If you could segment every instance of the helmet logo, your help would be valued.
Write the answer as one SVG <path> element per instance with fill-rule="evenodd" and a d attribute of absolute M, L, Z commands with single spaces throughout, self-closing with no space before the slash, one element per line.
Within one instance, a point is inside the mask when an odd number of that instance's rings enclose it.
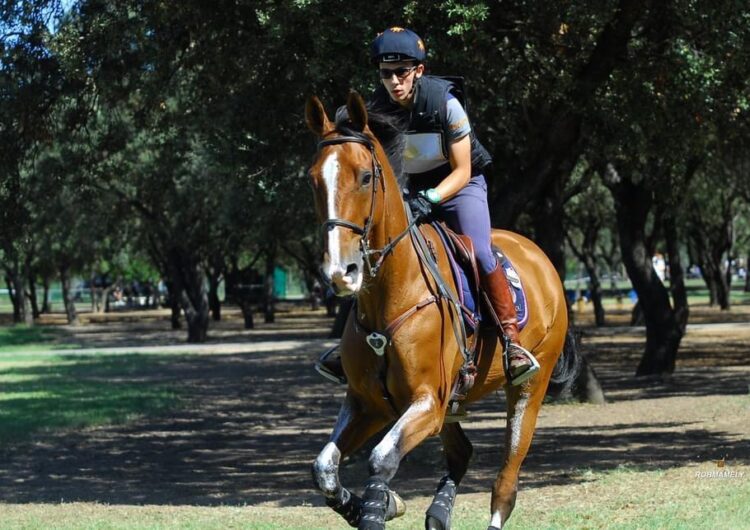
<path fill-rule="evenodd" d="M 420 50 L 421 51 L 425 51 L 425 47 L 423 41 L 420 39 L 417 40 L 417 45 Z"/>
<path fill-rule="evenodd" d="M 391 30 L 389 31 L 396 32 L 403 32 L 404 30 L 404 28 L 398 27 L 393 27 L 389 29 Z"/>

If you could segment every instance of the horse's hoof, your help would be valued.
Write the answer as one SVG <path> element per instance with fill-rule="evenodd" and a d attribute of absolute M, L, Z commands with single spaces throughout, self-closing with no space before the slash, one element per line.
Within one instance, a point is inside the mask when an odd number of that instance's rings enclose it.
<path fill-rule="evenodd" d="M 387 521 L 403 516 L 406 510 L 406 506 L 404 501 L 398 494 L 393 491 L 389 490 L 389 495 L 388 506 L 386 516 L 386 521 Z"/>
<path fill-rule="evenodd" d="M 425 530 L 449 530 L 444 527 L 442 522 L 434 517 L 427 515 L 425 522 Z"/>

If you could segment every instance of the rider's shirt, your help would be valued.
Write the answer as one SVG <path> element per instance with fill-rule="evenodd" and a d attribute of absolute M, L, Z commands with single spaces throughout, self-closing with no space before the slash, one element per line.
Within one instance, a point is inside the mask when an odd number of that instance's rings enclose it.
<path fill-rule="evenodd" d="M 471 133 L 471 127 L 468 117 L 459 100 L 450 93 L 446 93 L 446 128 L 447 136 L 439 132 L 415 132 L 407 135 L 404 153 L 404 169 L 407 173 L 414 174 L 426 173 L 437 169 L 449 163 L 448 154 L 450 145 Z M 443 145 L 446 140 L 448 145 Z"/>

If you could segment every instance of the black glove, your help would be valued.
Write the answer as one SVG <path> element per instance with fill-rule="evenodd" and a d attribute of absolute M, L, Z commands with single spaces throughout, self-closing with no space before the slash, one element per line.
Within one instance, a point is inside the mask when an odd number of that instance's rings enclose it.
<path fill-rule="evenodd" d="M 418 195 L 409 199 L 408 202 L 412 215 L 415 220 L 419 221 L 428 218 L 432 211 L 432 204 L 423 195 Z"/>

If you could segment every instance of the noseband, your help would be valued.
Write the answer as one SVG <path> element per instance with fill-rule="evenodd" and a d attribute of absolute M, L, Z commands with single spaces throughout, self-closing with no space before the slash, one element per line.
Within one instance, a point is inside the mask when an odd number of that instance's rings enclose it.
<path fill-rule="evenodd" d="M 322 140 L 318 143 L 318 151 L 327 146 L 348 143 L 357 143 L 368 148 L 371 154 L 373 179 L 370 208 L 370 212 L 363 227 L 347 220 L 336 218 L 330 218 L 322 222 L 321 233 L 325 234 L 336 226 L 348 229 L 360 236 L 360 248 L 365 258 L 365 263 L 371 277 L 375 277 L 384 260 L 400 240 L 406 236 L 416 221 L 411 220 L 405 230 L 381 249 L 369 249 L 369 237 L 373 222 L 373 217 L 377 193 L 377 184 L 379 180 L 382 188 L 385 192 L 385 183 L 382 172 L 382 168 L 377 158 L 374 144 L 368 138 L 350 135 L 344 135 Z M 370 260 L 372 255 L 380 255 L 373 265 Z"/>

